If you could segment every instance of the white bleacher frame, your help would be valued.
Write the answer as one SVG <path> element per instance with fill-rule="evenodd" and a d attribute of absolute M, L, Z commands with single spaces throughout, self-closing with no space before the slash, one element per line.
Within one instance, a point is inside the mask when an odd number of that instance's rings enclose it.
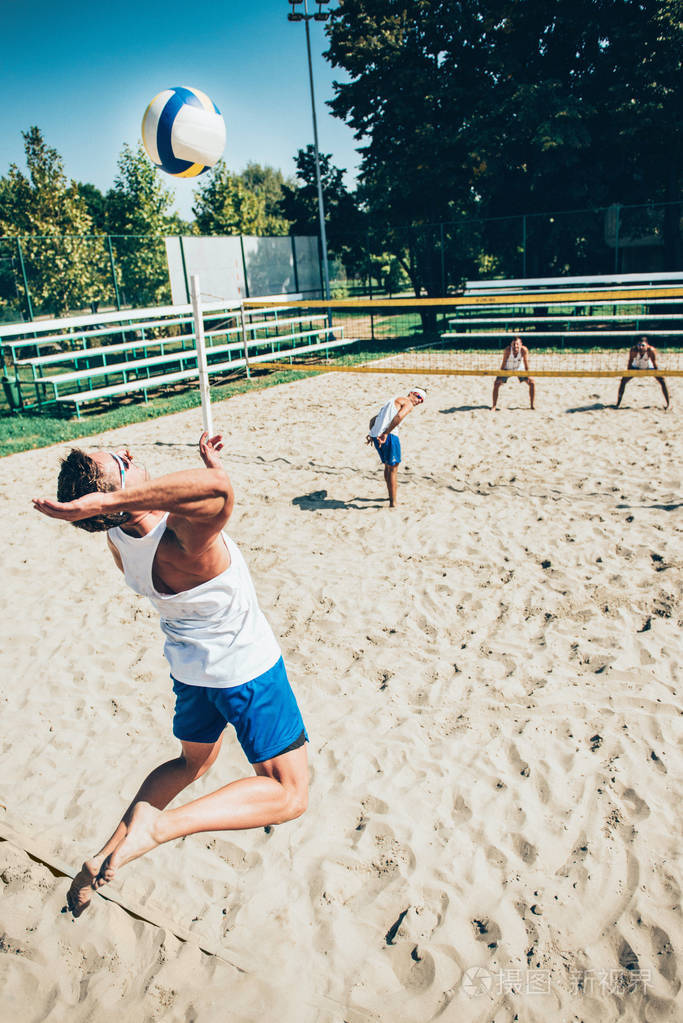
<path fill-rule="evenodd" d="M 672 283 L 683 283 L 683 272 L 672 272 L 581 276 L 557 278 L 536 278 L 502 279 L 467 281 L 465 285 L 465 293 L 479 293 L 489 291 L 498 293 L 505 290 L 534 293 L 539 289 L 558 291 L 563 288 L 588 287 L 592 289 L 603 287 L 607 288 L 636 286 L 645 284 L 655 286 L 665 286 Z"/>
<path fill-rule="evenodd" d="M 0 344 L 21 389 L 35 389 L 35 401 L 27 399 L 20 389 L 21 407 L 27 409 L 55 405 L 74 405 L 79 419 L 84 403 L 140 393 L 146 402 L 151 391 L 199 378 L 193 332 L 165 333 L 192 323 L 191 308 L 175 306 L 73 317 L 0 327 Z M 244 308 L 241 302 L 203 303 L 202 316 L 212 324 L 206 333 L 209 376 L 232 373 L 263 361 L 272 363 L 353 343 L 343 337 L 343 328 L 329 328 L 326 314 L 317 315 L 292 307 L 289 302 L 301 296 L 265 296 L 266 306 Z M 135 340 L 117 341 L 110 345 L 100 344 L 104 338 L 131 335 Z M 61 352 L 44 351 L 58 344 L 72 346 Z M 31 371 L 32 379 L 19 375 Z M 97 347 L 87 346 L 94 339 Z M 148 336 L 153 329 L 158 336 Z"/>
<path fill-rule="evenodd" d="M 441 334 L 442 342 L 463 341 L 473 343 L 498 339 L 505 345 L 515 333 L 530 342 L 556 340 L 560 347 L 571 346 L 572 340 L 613 341 L 621 337 L 627 345 L 635 337 L 645 334 L 654 339 L 680 338 L 683 334 L 676 326 L 683 326 L 683 299 L 679 297 L 657 297 L 660 289 L 675 287 L 683 281 L 683 272 L 635 274 L 483 281 L 468 281 L 454 314 L 447 319 L 449 329 Z M 646 298 L 620 297 L 620 290 L 641 287 L 648 284 L 649 292 Z M 658 314 L 649 310 L 663 303 L 677 305 L 682 311 Z M 546 326 L 557 325 L 558 330 L 540 329 L 535 325 Z M 672 323 L 672 327 L 659 329 L 662 320 Z M 591 294 L 582 297 L 577 288 L 587 289 Z M 486 296 L 491 297 L 492 305 L 485 305 Z M 653 321 L 658 325 L 654 330 L 648 326 Z M 472 305 L 467 303 L 468 294 L 473 297 Z M 544 308 L 547 315 L 539 315 Z"/>

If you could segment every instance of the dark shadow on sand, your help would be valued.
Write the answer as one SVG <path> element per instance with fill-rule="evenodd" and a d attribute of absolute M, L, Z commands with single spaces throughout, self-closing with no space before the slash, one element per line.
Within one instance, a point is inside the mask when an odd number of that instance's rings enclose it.
<path fill-rule="evenodd" d="M 651 509 L 669 511 L 675 511 L 683 508 L 683 502 L 667 504 L 658 503 L 648 504 L 631 504 L 621 503 L 616 505 L 615 507 L 620 510 Z"/>
<path fill-rule="evenodd" d="M 458 412 L 463 412 L 481 410 L 486 410 L 490 409 L 490 405 L 486 404 L 482 404 L 480 405 L 467 405 L 442 409 L 438 410 L 440 414 L 450 414 Z"/>
<path fill-rule="evenodd" d="M 593 404 L 585 406 L 581 406 L 567 409 L 566 412 L 571 414 L 576 413 L 580 413 L 601 410 L 615 407 L 612 405 L 598 402 Z"/>
<path fill-rule="evenodd" d="M 294 498 L 291 503 L 303 510 L 338 509 L 353 509 L 364 510 L 368 508 L 380 508 L 387 501 L 382 499 L 357 497 L 348 502 L 327 497 L 327 490 L 320 490 Z"/>

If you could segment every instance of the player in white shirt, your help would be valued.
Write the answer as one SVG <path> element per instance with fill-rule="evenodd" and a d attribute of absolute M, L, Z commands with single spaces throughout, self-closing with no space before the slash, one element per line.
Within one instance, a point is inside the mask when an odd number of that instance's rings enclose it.
<path fill-rule="evenodd" d="M 525 375 L 518 375 L 519 382 L 526 382 L 529 388 L 530 408 L 534 411 L 535 389 L 535 382 L 529 375 L 528 348 L 524 346 L 520 337 L 516 336 L 504 351 L 501 369 L 510 371 L 525 370 Z M 496 410 L 499 391 L 501 386 L 507 383 L 509 377 L 496 377 L 494 382 L 491 411 Z"/>
<path fill-rule="evenodd" d="M 366 437 L 366 444 L 373 444 L 384 467 L 384 477 L 388 492 L 390 509 L 397 506 L 397 476 L 401 458 L 401 445 L 395 431 L 403 420 L 414 408 L 423 403 L 426 397 L 426 389 L 415 386 L 406 397 L 401 396 L 390 399 L 384 403 L 377 414 L 369 421 L 369 432 Z"/>
<path fill-rule="evenodd" d="M 248 829 L 289 821 L 301 815 L 307 807 L 308 778 L 305 727 L 288 679 L 277 640 L 260 608 L 247 567 L 236 545 L 223 531 L 234 506 L 233 488 L 219 458 L 223 440 L 203 434 L 198 445 L 204 467 L 152 478 L 127 450 L 86 453 L 75 448 L 61 465 L 57 500 L 33 499 L 34 507 L 45 515 L 70 522 L 90 532 L 105 531 L 113 558 L 132 590 L 147 597 L 159 613 L 176 701 L 172 731 L 181 744 L 181 755 L 156 767 L 146 778 L 104 847 L 84 864 L 72 884 L 66 902 L 76 917 L 87 907 L 93 891 L 110 881 L 120 867 L 166 842 L 199 832 Z M 230 722 L 255 773 L 171 810 L 165 809 L 175 796 L 210 769 L 220 750 L 223 730 Z"/>
<path fill-rule="evenodd" d="M 632 370 L 657 370 L 657 353 L 655 348 L 649 344 L 647 335 L 642 335 L 634 346 L 630 349 L 627 369 Z M 621 403 L 625 388 L 631 377 L 622 377 L 619 387 L 618 396 L 615 408 L 619 408 Z M 666 383 L 663 377 L 656 377 L 665 399 L 665 407 L 669 408 L 670 400 Z"/>

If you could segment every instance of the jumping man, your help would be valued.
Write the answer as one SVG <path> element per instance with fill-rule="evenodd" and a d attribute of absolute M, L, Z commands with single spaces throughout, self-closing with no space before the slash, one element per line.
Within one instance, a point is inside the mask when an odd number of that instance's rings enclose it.
<path fill-rule="evenodd" d="M 306 810 L 308 785 L 306 732 L 274 634 L 258 604 L 248 568 L 236 545 L 223 531 L 234 507 L 232 484 L 220 462 L 221 438 L 203 434 L 198 446 L 205 468 L 175 472 L 153 480 L 128 450 L 87 454 L 75 448 L 62 463 L 58 483 L 58 500 L 34 499 L 34 507 L 45 515 L 67 521 L 89 532 L 106 531 L 110 551 L 127 584 L 137 593 L 147 596 L 159 612 L 176 700 L 172 731 L 182 746 L 178 756 L 154 769 L 145 779 L 107 843 L 80 868 L 66 899 L 75 917 L 89 904 L 92 892 L 111 880 L 119 868 L 166 842 L 200 832 L 254 828 L 292 820 Z M 171 810 L 165 809 L 175 796 L 210 769 L 220 751 L 223 729 L 230 722 L 256 775 L 236 780 L 213 792 Z"/>
<path fill-rule="evenodd" d="M 655 348 L 649 344 L 647 336 L 643 335 L 639 339 L 634 347 L 630 348 L 627 370 L 657 370 L 657 353 Z M 620 382 L 617 401 L 615 407 L 619 409 L 626 386 L 631 377 L 622 377 Z M 663 377 L 656 377 L 665 399 L 665 408 L 669 407 L 670 400 L 666 383 Z"/>
<path fill-rule="evenodd" d="M 520 337 L 516 336 L 504 351 L 501 369 L 515 372 L 523 368 L 527 374 L 529 370 L 528 353 L 528 348 L 523 345 Z M 501 386 L 507 383 L 509 377 L 496 377 L 494 382 L 491 411 L 496 409 L 499 391 Z M 529 375 L 518 375 L 519 382 L 526 382 L 529 388 L 530 408 L 534 411 L 535 383 Z"/>
<path fill-rule="evenodd" d="M 398 436 L 393 432 L 407 415 L 418 405 L 424 402 L 426 395 L 425 389 L 417 387 L 411 390 L 407 396 L 390 399 L 370 421 L 366 442 L 374 445 L 384 466 L 384 476 L 388 492 L 390 508 L 396 507 L 397 483 L 398 467 L 401 461 L 401 448 Z"/>

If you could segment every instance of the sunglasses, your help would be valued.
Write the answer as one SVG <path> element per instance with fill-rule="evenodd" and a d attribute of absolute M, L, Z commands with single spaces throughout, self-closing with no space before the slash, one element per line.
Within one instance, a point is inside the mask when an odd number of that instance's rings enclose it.
<path fill-rule="evenodd" d="M 121 479 L 121 488 L 125 489 L 126 462 L 122 456 L 114 452 L 110 452 L 111 456 L 115 461 L 119 468 Z"/>

